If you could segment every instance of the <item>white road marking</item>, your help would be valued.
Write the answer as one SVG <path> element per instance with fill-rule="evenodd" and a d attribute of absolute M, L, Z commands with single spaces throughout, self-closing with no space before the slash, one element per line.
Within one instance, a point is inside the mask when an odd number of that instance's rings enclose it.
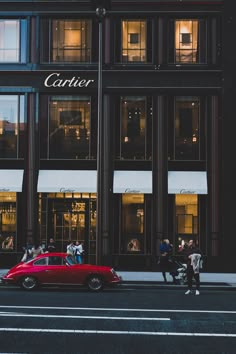
<path fill-rule="evenodd" d="M 95 330 L 85 330 L 63 329 L 43 329 L 37 328 L 33 329 L 25 328 L 0 328 L 0 332 L 20 332 L 43 333 L 59 333 L 68 334 L 66 333 L 73 334 L 100 334 L 123 335 L 133 335 L 156 336 L 187 336 L 192 337 L 190 336 L 197 337 L 219 337 L 236 338 L 236 334 L 214 333 L 210 333 L 186 332 L 160 332 L 126 331 L 117 331 Z"/>
<path fill-rule="evenodd" d="M 7 312 L 9 313 L 0 312 L 0 317 L 30 317 L 37 318 L 35 317 L 46 318 L 66 318 L 77 319 L 75 318 L 82 319 L 93 319 L 112 320 L 132 320 L 139 321 L 137 320 L 144 321 L 142 320 L 149 321 L 162 321 L 160 320 L 168 321 L 171 319 L 169 318 L 154 318 L 150 317 L 150 318 L 130 317 L 122 317 L 94 316 L 80 316 L 72 315 L 74 316 L 68 315 L 49 315 L 35 314 L 11 313 Z"/>
<path fill-rule="evenodd" d="M 182 313 L 201 313 L 232 314 L 236 314 L 236 311 L 231 311 L 227 310 L 223 311 L 219 310 L 197 310 L 175 309 L 144 309 L 132 308 L 134 309 L 128 308 L 96 308 L 88 307 L 90 308 L 84 307 L 54 307 L 32 306 L 12 306 L 2 305 L 4 306 L 0 306 L 0 308 L 19 309 L 36 309 L 57 310 L 71 310 L 92 311 L 116 311 L 137 312 L 164 312 L 171 313 L 169 312 Z"/>

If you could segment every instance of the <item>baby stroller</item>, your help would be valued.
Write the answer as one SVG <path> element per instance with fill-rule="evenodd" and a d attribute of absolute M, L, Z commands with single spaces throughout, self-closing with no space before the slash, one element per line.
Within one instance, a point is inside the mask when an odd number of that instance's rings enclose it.
<path fill-rule="evenodd" d="M 171 275 L 175 277 L 176 280 L 179 284 L 184 285 L 187 281 L 187 264 L 181 262 L 176 260 L 172 260 L 173 264 L 173 267 L 171 272 L 170 273 Z"/>

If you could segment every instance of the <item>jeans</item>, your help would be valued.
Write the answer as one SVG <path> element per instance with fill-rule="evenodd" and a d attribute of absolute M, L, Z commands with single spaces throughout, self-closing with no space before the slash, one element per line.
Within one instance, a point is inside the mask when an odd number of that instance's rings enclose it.
<path fill-rule="evenodd" d="M 78 264 L 82 264 L 82 259 L 81 255 L 76 255 L 76 259 Z"/>

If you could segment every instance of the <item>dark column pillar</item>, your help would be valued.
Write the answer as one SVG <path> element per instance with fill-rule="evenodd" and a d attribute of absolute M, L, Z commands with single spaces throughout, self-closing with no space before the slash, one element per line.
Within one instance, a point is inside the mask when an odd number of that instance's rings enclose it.
<path fill-rule="evenodd" d="M 108 17 L 107 16 L 104 20 L 104 26 L 105 30 L 104 34 L 105 38 L 105 49 L 104 47 L 105 52 L 104 57 L 104 61 L 105 65 L 109 65 L 111 62 L 111 40 L 110 25 L 111 19 Z"/>
<path fill-rule="evenodd" d="M 110 236 L 110 224 L 111 220 L 110 216 L 111 204 L 111 192 L 112 190 L 111 185 L 112 181 L 111 174 L 111 160 L 110 131 L 110 99 L 108 95 L 104 95 L 104 103 L 103 126 L 103 130 L 102 134 L 103 146 L 102 157 L 103 161 L 101 175 L 102 173 L 102 192 L 100 196 L 101 202 L 101 216 L 102 214 L 101 225 L 102 259 L 102 263 L 106 264 L 110 263 L 111 259 L 111 251 L 110 247 L 111 243 Z"/>
<path fill-rule="evenodd" d="M 37 242 L 37 236 L 35 224 L 36 216 L 36 203 L 37 189 L 36 182 L 35 163 L 36 159 L 35 152 L 35 122 L 36 100 L 36 93 L 30 93 L 27 98 L 28 98 L 28 134 L 27 147 L 26 170 L 25 169 L 26 177 L 26 222 L 26 238 L 32 238 L 34 242 Z"/>
<path fill-rule="evenodd" d="M 211 233 L 210 237 L 211 241 L 211 255 L 215 256 L 219 255 L 219 131 L 218 120 L 219 116 L 218 107 L 218 98 L 215 96 L 211 97 L 210 110 L 211 114 L 210 129 L 211 134 L 210 161 L 210 170 L 208 170 L 209 180 L 209 188 L 210 186 L 209 195 L 210 201 L 209 206 L 209 210 L 211 223 L 210 227 Z"/>
<path fill-rule="evenodd" d="M 168 237 L 167 219 L 168 213 L 167 205 L 168 195 L 168 191 L 167 184 L 168 180 L 167 161 L 167 131 L 166 127 L 165 106 L 165 101 L 164 96 L 154 96 L 153 109 L 153 209 L 154 231 L 154 235 L 153 244 L 155 248 L 154 251 L 154 255 L 159 254 L 159 250 L 160 240 L 165 237 Z"/>

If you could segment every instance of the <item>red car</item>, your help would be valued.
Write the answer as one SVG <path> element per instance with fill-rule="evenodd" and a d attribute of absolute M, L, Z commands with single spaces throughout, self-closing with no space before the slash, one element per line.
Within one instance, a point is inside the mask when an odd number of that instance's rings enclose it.
<path fill-rule="evenodd" d="M 118 284 L 121 282 L 121 278 L 117 274 L 111 267 L 86 264 L 77 264 L 73 257 L 65 253 L 44 253 L 31 260 L 26 263 L 22 262 L 10 269 L 6 275 L 1 278 L 3 283 L 19 285 L 26 290 L 32 290 L 40 286 L 48 286 L 52 285 L 57 286 L 76 286 L 80 285 L 85 286 L 92 291 L 100 291 L 106 286 Z"/>

